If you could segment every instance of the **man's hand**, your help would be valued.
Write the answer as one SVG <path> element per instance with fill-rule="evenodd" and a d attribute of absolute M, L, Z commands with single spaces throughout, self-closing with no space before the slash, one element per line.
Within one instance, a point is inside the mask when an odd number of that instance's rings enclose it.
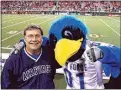
<path fill-rule="evenodd" d="M 24 48 L 24 42 L 20 42 L 15 44 L 10 52 L 9 56 L 11 56 L 12 53 L 17 54 L 22 48 L 23 46 Z"/>
<path fill-rule="evenodd" d="M 100 48 L 96 47 L 91 47 L 90 49 L 86 51 L 87 55 L 91 61 L 92 60 L 94 62 L 98 60 L 103 58 L 104 57 L 104 53 L 103 52 Z"/>

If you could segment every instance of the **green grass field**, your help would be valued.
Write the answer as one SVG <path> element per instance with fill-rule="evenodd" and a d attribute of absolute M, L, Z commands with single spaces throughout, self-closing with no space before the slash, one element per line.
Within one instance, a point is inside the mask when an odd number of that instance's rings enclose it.
<path fill-rule="evenodd" d="M 48 32 L 51 25 L 53 21 L 62 16 L 60 15 L 43 15 L 35 14 L 17 15 L 9 15 L 11 14 L 4 15 L 3 13 L 2 18 L 2 28 L 1 26 L 2 32 L 2 38 L 1 43 L 2 41 L 2 47 L 7 48 L 12 48 L 13 44 L 14 46 L 16 42 L 17 42 L 23 37 L 22 32 L 22 31 L 27 25 L 32 24 L 37 24 L 41 26 L 44 32 L 44 35 L 47 36 L 48 36 Z M 76 16 L 77 18 L 81 20 L 86 24 L 89 29 L 89 33 L 88 38 L 92 40 L 99 41 L 100 41 L 113 44 L 120 47 L 120 17 L 116 17 L 100 16 Z M 59 74 L 57 74 L 55 80 L 56 88 L 63 89 L 66 87 L 66 81 L 65 83 L 63 75 Z M 2 49 L 2 53 L 8 53 L 11 51 L 7 49 Z"/>

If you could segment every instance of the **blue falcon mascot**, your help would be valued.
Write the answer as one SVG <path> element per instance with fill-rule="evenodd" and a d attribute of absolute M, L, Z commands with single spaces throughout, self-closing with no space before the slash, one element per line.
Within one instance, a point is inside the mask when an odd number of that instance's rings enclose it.
<path fill-rule="evenodd" d="M 120 48 L 113 45 L 100 42 L 96 42 L 88 40 L 87 37 L 88 33 L 88 29 L 84 23 L 74 17 L 70 16 L 64 16 L 55 21 L 52 25 L 49 31 L 49 40 L 50 44 L 54 50 L 55 52 L 55 57 L 57 61 L 63 68 L 65 77 L 67 84 L 67 89 L 104 89 L 103 83 L 102 80 L 102 71 L 104 71 L 104 72 L 106 76 L 110 76 L 114 78 L 116 78 L 118 77 L 120 73 L 121 63 L 120 52 Z"/>
<path fill-rule="evenodd" d="M 121 73 L 120 75 L 121 70 L 121 66 L 120 49 L 119 47 L 109 44 L 101 42 L 97 42 L 89 40 L 87 37 L 88 33 L 88 29 L 84 23 L 76 18 L 72 16 L 67 15 L 58 19 L 54 22 L 52 24 L 49 31 L 49 36 L 48 38 L 44 37 L 43 41 L 43 45 L 47 45 L 49 44 L 54 51 L 55 53 L 55 58 L 59 65 L 62 66 L 64 73 L 65 79 L 67 83 L 67 89 L 104 89 L 104 87 L 102 79 L 102 72 L 104 72 L 106 76 L 110 76 L 110 80 L 107 84 L 106 82 L 105 88 L 113 88 L 111 89 L 121 88 Z M 19 44 L 12 50 L 12 54 L 15 50 L 15 53 L 21 49 L 20 45 Z"/>

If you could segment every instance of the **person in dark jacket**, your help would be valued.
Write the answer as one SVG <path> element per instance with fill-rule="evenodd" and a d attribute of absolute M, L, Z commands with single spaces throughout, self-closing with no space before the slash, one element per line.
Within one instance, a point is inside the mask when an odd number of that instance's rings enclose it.
<path fill-rule="evenodd" d="M 55 65 L 56 66 L 54 61 L 53 50 L 48 46 L 42 46 L 43 38 L 43 33 L 42 29 L 38 26 L 34 25 L 31 25 L 24 29 L 24 35 L 25 47 L 24 47 L 16 54 L 11 54 L 8 59 L 7 59 L 2 72 L 1 79 L 1 88 L 4 89 L 53 89 L 55 88 L 54 81 L 53 81 L 56 69 Z"/>

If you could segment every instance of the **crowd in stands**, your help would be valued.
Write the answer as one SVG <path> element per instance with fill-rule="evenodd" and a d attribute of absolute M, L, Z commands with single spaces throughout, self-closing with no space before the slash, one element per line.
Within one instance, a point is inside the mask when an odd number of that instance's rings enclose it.
<path fill-rule="evenodd" d="M 2 7 L 2 9 L 5 10 L 47 10 L 51 9 L 54 5 L 54 2 L 52 1 L 2 1 L 2 5 L 1 3 Z"/>
<path fill-rule="evenodd" d="M 121 11 L 121 7 L 120 3 L 121 3 L 120 1 L 55 1 L 57 0 L 53 1 L 55 0 L 51 1 L 46 1 L 42 0 L 44 1 L 1 1 L 2 12 L 3 10 L 4 12 L 7 11 L 34 11 L 32 10 L 37 11 L 71 11 L 86 12 L 94 12 L 92 11 L 99 12 L 119 12 Z"/>

